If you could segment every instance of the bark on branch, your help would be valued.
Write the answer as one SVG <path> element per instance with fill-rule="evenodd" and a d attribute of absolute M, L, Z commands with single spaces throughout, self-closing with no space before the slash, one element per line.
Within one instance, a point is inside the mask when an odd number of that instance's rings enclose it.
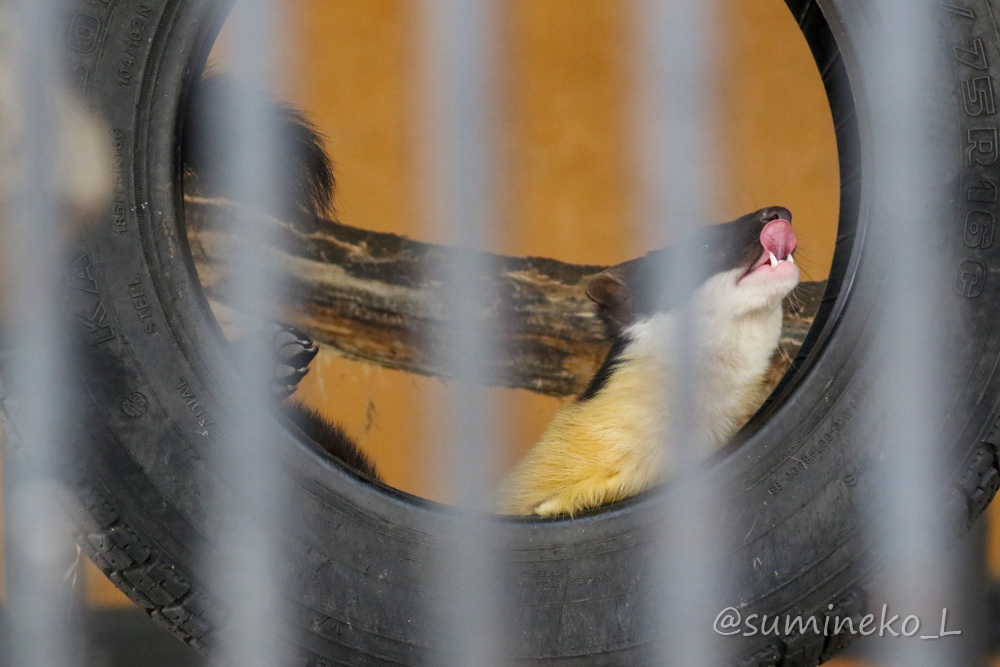
<path fill-rule="evenodd" d="M 583 291 L 590 277 L 605 267 L 569 264 L 546 258 L 502 256 L 413 241 L 396 235 L 366 231 L 327 221 L 318 221 L 316 229 L 306 230 L 273 219 L 269 224 L 269 244 L 287 277 L 277 302 L 269 305 L 272 317 L 294 324 L 347 357 L 426 375 L 444 375 L 434 346 L 451 320 L 443 304 L 442 270 L 462 254 L 472 253 L 489 298 L 479 311 L 489 330 L 496 331 L 505 354 L 492 365 L 494 382 L 559 397 L 581 392 L 608 350 L 603 329 Z M 228 202 L 191 196 L 184 203 L 189 242 L 203 286 L 218 314 L 239 306 L 226 301 L 233 260 L 246 240 L 240 236 L 239 208 Z M 792 307 L 786 307 L 782 355 L 792 359 L 801 344 L 825 283 L 804 283 Z M 783 369 L 780 364 L 771 370 L 778 378 Z"/>

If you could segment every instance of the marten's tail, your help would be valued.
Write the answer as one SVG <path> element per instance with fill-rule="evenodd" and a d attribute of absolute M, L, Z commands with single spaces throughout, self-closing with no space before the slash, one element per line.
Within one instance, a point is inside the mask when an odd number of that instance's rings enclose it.
<path fill-rule="evenodd" d="M 265 109 L 281 146 L 281 155 L 271 157 L 280 160 L 277 172 L 282 175 L 279 184 L 281 198 L 270 213 L 295 224 L 302 224 L 304 215 L 312 219 L 332 215 L 335 180 L 331 163 L 323 147 L 323 140 L 316 128 L 297 110 L 275 100 L 264 100 Z M 234 197 L 228 189 L 234 181 L 228 172 L 223 147 L 235 145 L 241 138 L 235 135 L 233 124 L 225 121 L 233 116 L 235 84 L 230 78 L 218 73 L 208 73 L 194 86 L 186 109 L 182 138 L 181 153 L 185 173 L 197 179 L 198 188 L 208 194 Z M 281 404 L 281 411 L 306 434 L 330 454 L 349 466 L 376 479 L 378 475 L 374 465 L 343 430 L 314 411 L 293 400 Z M 309 337 L 288 325 L 272 325 L 263 333 L 270 336 L 275 355 L 275 396 L 281 398 L 290 395 L 307 371 L 316 349 Z"/>
<path fill-rule="evenodd" d="M 289 419 L 299 427 L 302 431 L 331 455 L 348 466 L 375 479 L 380 479 L 374 464 L 349 436 L 336 424 L 324 418 L 317 412 L 294 400 L 283 403 L 282 410 Z"/>
<path fill-rule="evenodd" d="M 297 110 L 281 102 L 265 99 L 266 111 L 280 142 L 282 155 L 273 157 L 282 161 L 277 166 L 277 172 L 282 175 L 279 183 L 281 198 L 270 213 L 293 222 L 300 222 L 303 214 L 312 218 L 332 216 L 335 181 L 331 162 L 323 147 L 323 138 L 315 127 Z M 181 153 L 185 173 L 196 178 L 202 191 L 230 198 L 234 193 L 227 191 L 233 181 L 226 172 L 227 165 L 221 146 L 233 146 L 242 139 L 235 135 L 234 125 L 225 120 L 233 117 L 235 83 L 224 74 L 208 72 L 194 85 L 187 105 L 183 127 Z"/>

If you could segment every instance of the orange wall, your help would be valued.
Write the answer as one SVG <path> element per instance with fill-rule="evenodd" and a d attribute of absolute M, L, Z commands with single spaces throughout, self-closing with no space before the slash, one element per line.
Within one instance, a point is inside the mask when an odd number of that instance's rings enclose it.
<path fill-rule="evenodd" d="M 500 232 L 492 249 L 500 252 L 553 256 L 573 262 L 613 263 L 641 250 L 636 239 L 642 226 L 635 218 L 629 104 L 635 70 L 630 66 L 633 23 L 632 4 L 590 0 L 507 0 L 498 4 L 500 156 Z M 340 183 L 337 202 L 342 222 L 434 240 L 434 227 L 423 219 L 416 148 L 421 125 L 416 3 L 408 0 L 289 0 L 287 19 L 295 37 L 285 56 L 287 76 L 274 83 L 278 93 L 302 107 L 326 134 Z M 724 0 L 719 15 L 716 125 L 718 177 L 712 216 L 722 221 L 768 204 L 782 204 L 792 209 L 810 271 L 818 280 L 826 275 L 838 205 L 838 175 L 832 124 L 817 71 L 794 20 L 781 0 Z"/>

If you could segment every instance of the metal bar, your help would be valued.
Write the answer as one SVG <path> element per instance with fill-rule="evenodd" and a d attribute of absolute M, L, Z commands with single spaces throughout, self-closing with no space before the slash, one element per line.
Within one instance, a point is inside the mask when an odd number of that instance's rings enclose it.
<path fill-rule="evenodd" d="M 232 285 L 234 302 L 241 304 L 240 333 L 246 340 L 234 350 L 237 373 L 220 367 L 215 376 L 234 380 L 222 389 L 233 407 L 234 420 L 215 454 L 215 469 L 221 473 L 217 488 L 209 490 L 218 518 L 217 552 L 205 553 L 207 574 L 227 602 L 228 617 L 219 637 L 219 655 L 223 664 L 268 667 L 291 662 L 290 629 L 280 621 L 291 617 L 285 597 L 286 545 L 294 530 L 295 513 L 290 505 L 289 477 L 283 472 L 282 458 L 275 442 L 268 383 L 271 378 L 271 342 L 262 335 L 266 314 L 263 306 L 273 297 L 281 272 L 266 252 L 264 216 L 281 197 L 279 166 L 285 149 L 273 122 L 269 122 L 265 92 L 275 73 L 276 58 L 284 35 L 278 9 L 271 0 L 244 0 L 229 17 L 232 31 L 232 99 L 222 107 L 234 111 L 225 118 L 212 119 L 213 126 L 235 128 L 231 146 L 221 142 L 216 147 L 229 162 L 232 182 L 227 185 L 237 201 L 247 204 L 240 226 L 239 260 Z"/>
<path fill-rule="evenodd" d="M 445 421 L 446 497 L 459 508 L 446 538 L 448 558 L 439 566 L 437 588 L 446 598 L 440 610 L 435 610 L 443 656 L 437 664 L 464 667 L 492 664 L 500 649 L 502 615 L 493 573 L 498 534 L 486 513 L 491 510 L 491 494 L 485 490 L 495 488 L 495 459 L 500 440 L 498 433 L 499 423 L 485 387 L 497 350 L 485 306 L 488 302 L 481 260 L 471 253 L 457 253 L 453 261 L 443 268 L 445 312 L 449 321 L 436 348 L 441 350 L 441 365 L 451 379 Z M 426 129 L 432 212 L 452 245 L 466 249 L 480 249 L 488 245 L 492 193 L 494 61 L 493 36 L 495 5 L 491 0 L 428 0 L 424 5 L 423 55 L 430 103 Z"/>
<path fill-rule="evenodd" d="M 25 142 L 10 206 L 0 214 L 4 226 L 7 311 L 4 315 L 9 381 L 18 393 L 19 432 L 15 435 L 22 455 L 5 460 L 6 566 L 7 606 L 9 610 L 4 662 L 23 666 L 58 667 L 83 664 L 83 640 L 73 607 L 72 581 L 66 578 L 66 568 L 76 560 L 67 515 L 69 491 L 59 478 L 58 467 L 69 458 L 63 406 L 69 404 L 66 378 L 73 372 L 57 302 L 61 239 L 67 235 L 63 222 L 66 212 L 58 198 L 58 138 L 67 136 L 59 125 L 59 110 L 66 101 L 59 97 L 60 76 L 53 45 L 58 43 L 53 20 L 57 3 L 40 0 L 21 0 L 8 5 L 22 32 L 12 55 L 23 128 L 16 140 Z"/>
<path fill-rule="evenodd" d="M 699 422 L 698 388 L 702 380 L 695 353 L 701 329 L 692 295 L 697 286 L 700 262 L 697 243 L 677 256 L 678 261 L 654 268 L 660 293 L 671 297 L 672 340 L 665 344 L 661 372 L 668 425 L 664 447 L 673 451 L 671 493 L 654 503 L 653 530 L 650 563 L 654 585 L 648 609 L 657 641 L 651 647 L 648 664 L 717 665 L 723 662 L 710 619 L 725 605 L 714 568 L 719 536 L 714 532 L 722 510 L 717 493 L 700 482 L 697 467 L 706 437 L 704 424 Z M 639 6 L 639 112 L 635 145 L 640 155 L 644 219 L 652 221 L 652 247 L 685 242 L 707 221 L 713 178 L 709 158 L 713 153 L 710 128 L 714 30 L 713 3 L 681 0 L 647 0 Z"/>
<path fill-rule="evenodd" d="M 874 189 L 878 201 L 872 203 L 872 225 L 884 226 L 885 232 L 873 231 L 876 266 L 888 266 L 882 324 L 874 349 L 874 398 L 868 418 L 877 426 L 870 446 L 880 454 L 866 515 L 876 517 L 871 528 L 877 541 L 876 557 L 882 564 L 882 593 L 890 614 L 917 615 L 923 623 L 920 634 L 936 634 L 940 613 L 957 584 L 954 539 L 945 522 L 947 479 L 942 431 L 947 403 L 956 395 L 950 377 L 946 326 L 958 322 L 958 315 L 947 312 L 947 301 L 936 298 L 949 283 L 941 260 L 948 252 L 942 238 L 934 165 L 948 162 L 935 159 L 934 125 L 925 99 L 932 86 L 938 52 L 927 46 L 938 42 L 932 18 L 936 3 L 925 0 L 886 0 L 879 9 L 884 17 L 892 17 L 892 30 L 866 33 L 860 42 L 867 69 L 876 72 L 870 102 Z M 875 650 L 883 664 L 913 667 L 968 664 L 966 656 L 950 641 L 891 640 L 879 638 Z"/>

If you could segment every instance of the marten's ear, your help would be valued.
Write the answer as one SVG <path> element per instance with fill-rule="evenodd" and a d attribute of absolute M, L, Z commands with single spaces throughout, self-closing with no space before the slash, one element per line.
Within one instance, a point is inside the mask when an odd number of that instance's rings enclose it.
<path fill-rule="evenodd" d="M 631 323 L 633 316 L 633 302 L 622 267 L 618 265 L 607 269 L 593 277 L 588 284 L 586 291 L 587 296 L 597 305 L 597 314 L 604 324 L 608 335 L 613 338 L 618 337 L 626 326 Z"/>

